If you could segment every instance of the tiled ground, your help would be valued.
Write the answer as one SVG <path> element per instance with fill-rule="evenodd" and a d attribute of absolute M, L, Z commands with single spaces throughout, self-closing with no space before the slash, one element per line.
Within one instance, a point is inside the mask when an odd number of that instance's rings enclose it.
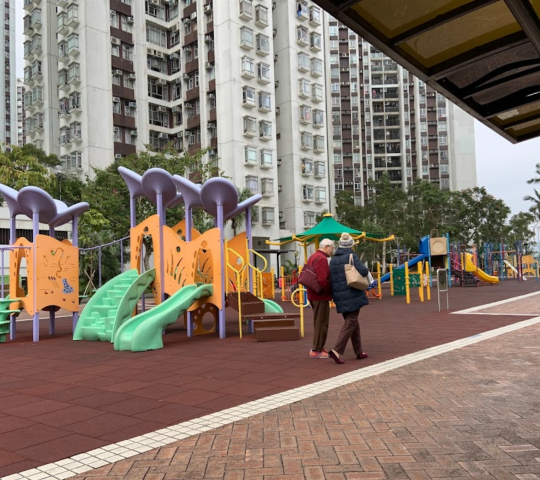
<path fill-rule="evenodd" d="M 540 478 L 540 405 L 538 401 L 540 357 L 538 351 L 539 324 L 347 385 L 295 403 L 224 426 L 75 477 L 80 480 L 132 480 L 213 479 L 236 480 L 313 480 L 405 479 L 416 480 L 446 479 L 507 480 L 512 479 L 531 480 Z"/>
<path fill-rule="evenodd" d="M 357 369 L 360 363 L 346 354 L 347 365 L 339 366 L 330 361 L 312 360 L 306 357 L 310 346 L 311 325 L 306 321 L 306 337 L 298 342 L 257 344 L 250 335 L 241 340 L 231 333 L 229 338 L 221 341 L 213 336 L 186 339 L 184 331 L 176 330 L 166 335 L 164 350 L 142 353 L 114 352 L 110 344 L 70 341 L 69 319 L 58 320 L 58 333 L 56 337 L 47 336 L 45 321 L 42 326 L 42 341 L 35 345 L 31 341 L 31 323 L 21 322 L 17 340 L 0 346 L 0 361 L 3 367 L 0 382 L 0 476 L 14 473 L 231 407 Z M 364 348 L 371 356 L 360 365 L 366 366 L 523 320 L 524 316 L 452 315 L 437 312 L 436 300 L 421 305 L 416 298 L 408 307 L 403 298 L 385 296 L 382 301 L 374 301 L 362 311 L 361 319 Z M 540 290 L 538 282 L 508 282 L 500 286 L 450 290 L 451 308 L 458 310 Z M 328 345 L 332 346 L 343 320 L 333 313 Z M 232 311 L 228 322 L 233 331 L 236 320 Z"/>

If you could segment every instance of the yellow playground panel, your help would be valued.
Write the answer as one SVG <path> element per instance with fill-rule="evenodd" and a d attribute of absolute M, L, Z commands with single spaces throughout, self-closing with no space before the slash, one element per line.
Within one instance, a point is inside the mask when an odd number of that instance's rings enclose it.
<path fill-rule="evenodd" d="M 20 306 L 32 315 L 48 307 L 60 307 L 72 312 L 77 312 L 79 305 L 79 257 L 78 248 L 73 246 L 69 240 L 60 241 L 52 237 L 44 235 L 37 235 L 35 257 L 33 249 L 33 243 L 24 238 L 18 238 L 13 245 L 17 247 L 28 247 L 15 249 L 10 252 L 10 297 L 20 299 Z M 26 294 L 19 284 L 20 270 L 23 260 L 26 261 L 27 273 L 27 290 Z M 35 292 L 36 303 L 33 302 Z M 36 264 L 34 269 L 34 257 Z"/>
<path fill-rule="evenodd" d="M 531 255 L 525 255 L 522 259 L 523 271 L 523 275 L 527 275 L 528 274 L 532 276 L 538 276 L 539 274 L 539 268 L 538 261 Z"/>

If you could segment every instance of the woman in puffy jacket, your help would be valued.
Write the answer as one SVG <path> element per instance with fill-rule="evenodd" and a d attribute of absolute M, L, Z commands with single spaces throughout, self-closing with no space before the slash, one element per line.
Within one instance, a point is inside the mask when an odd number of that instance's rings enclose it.
<path fill-rule="evenodd" d="M 344 319 L 344 324 L 341 330 L 337 341 L 333 350 L 329 351 L 329 356 L 339 364 L 345 363 L 340 357 L 344 352 L 349 339 L 351 339 L 352 345 L 357 358 L 358 359 L 368 358 L 367 353 L 363 352 L 361 342 L 359 321 L 358 320 L 360 309 L 364 306 L 369 304 L 367 296 L 365 292 L 348 286 L 345 273 L 345 265 L 349 263 L 352 254 L 353 263 L 356 269 L 361 275 L 367 277 L 369 270 L 359 259 L 352 249 L 354 245 L 354 239 L 347 233 L 343 233 L 338 243 L 338 248 L 330 262 L 330 270 L 333 300 L 336 305 L 337 312 L 342 314 Z"/>

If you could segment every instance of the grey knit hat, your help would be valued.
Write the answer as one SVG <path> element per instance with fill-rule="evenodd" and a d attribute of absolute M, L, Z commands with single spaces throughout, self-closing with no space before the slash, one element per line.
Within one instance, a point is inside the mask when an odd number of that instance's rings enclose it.
<path fill-rule="evenodd" d="M 340 248 L 352 248 L 354 245 L 354 240 L 351 236 L 351 235 L 347 233 L 343 233 L 340 238 L 338 244 Z"/>

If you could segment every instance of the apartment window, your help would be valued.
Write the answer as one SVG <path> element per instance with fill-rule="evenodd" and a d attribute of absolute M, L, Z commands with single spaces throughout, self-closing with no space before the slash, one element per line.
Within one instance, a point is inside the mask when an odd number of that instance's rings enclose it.
<path fill-rule="evenodd" d="M 303 194 L 303 200 L 308 201 L 312 201 L 314 197 L 314 187 L 311 185 L 303 185 L 303 190 L 302 188 Z"/>
<path fill-rule="evenodd" d="M 246 182 L 246 188 L 248 189 L 254 194 L 258 193 L 258 178 L 257 176 L 253 176 L 249 175 L 251 176 L 246 176 L 245 180 Z"/>
<path fill-rule="evenodd" d="M 326 175 L 326 164 L 323 162 L 315 162 L 315 176 L 320 177 L 325 177 Z"/>
<path fill-rule="evenodd" d="M 308 149 L 312 149 L 313 147 L 313 137 L 312 133 L 308 132 L 301 132 L 301 148 L 306 150 Z"/>
<path fill-rule="evenodd" d="M 300 117 L 300 122 L 303 123 L 311 123 L 312 121 L 311 111 L 311 107 L 306 105 L 300 105 L 299 109 Z"/>
<path fill-rule="evenodd" d="M 243 48 L 252 49 L 254 45 L 254 34 L 253 30 L 247 27 L 243 27 L 239 30 L 241 31 L 240 39 L 240 43 Z"/>
<path fill-rule="evenodd" d="M 336 150 L 342 150 L 342 140 L 340 139 L 333 139 L 333 149 Z"/>
<path fill-rule="evenodd" d="M 249 57 L 245 56 L 243 57 L 242 58 L 242 74 L 244 77 L 248 77 L 252 78 L 255 77 L 255 66 L 254 59 L 253 59 Z"/>
<path fill-rule="evenodd" d="M 261 181 L 261 194 L 264 196 L 273 196 L 274 194 L 274 180 L 271 178 L 263 178 Z"/>
<path fill-rule="evenodd" d="M 259 137 L 262 139 L 271 139 L 272 137 L 272 123 L 267 121 L 260 121 L 259 124 Z"/>
<path fill-rule="evenodd" d="M 353 163 L 360 163 L 360 154 L 356 153 L 354 153 L 353 156 Z"/>
<path fill-rule="evenodd" d="M 255 136 L 256 134 L 256 118 L 248 116 L 244 116 L 243 121 L 244 135 L 249 136 Z"/>
<path fill-rule="evenodd" d="M 299 81 L 299 95 L 304 98 L 307 98 L 311 96 L 311 84 L 309 80 L 301 79 Z"/>
<path fill-rule="evenodd" d="M 340 87 L 340 86 L 339 82 L 332 82 L 331 85 L 331 92 L 334 93 L 339 93 Z"/>
<path fill-rule="evenodd" d="M 310 35 L 310 47 L 311 49 L 316 51 L 320 51 L 322 47 L 322 39 L 321 35 L 313 31 Z"/>
<path fill-rule="evenodd" d="M 268 18 L 269 20 L 268 8 L 265 7 L 261 5 L 257 5 L 255 10 L 256 12 L 256 23 L 262 26 L 267 26 L 269 23 Z"/>
<path fill-rule="evenodd" d="M 321 23 L 321 11 L 319 7 L 315 6 L 311 6 L 310 9 L 310 23 L 314 25 L 320 25 Z"/>
<path fill-rule="evenodd" d="M 419 108 L 419 113 L 420 117 L 425 118 L 426 116 L 426 108 L 422 107 L 423 108 Z"/>
<path fill-rule="evenodd" d="M 308 45 L 309 43 L 309 32 L 307 28 L 303 26 L 298 26 L 297 29 L 297 43 L 301 45 Z"/>
<path fill-rule="evenodd" d="M 164 47 L 167 47 L 167 37 L 166 30 L 156 26 L 150 23 L 147 23 L 146 30 L 146 38 L 147 42 Z"/>
<path fill-rule="evenodd" d="M 330 54 L 330 64 L 339 64 L 339 58 L 338 54 Z"/>
<path fill-rule="evenodd" d="M 275 215 L 274 208 L 272 207 L 263 207 L 262 210 L 262 223 L 265 224 L 274 224 L 275 222 Z"/>
<path fill-rule="evenodd" d="M 422 175 L 424 175 L 424 176 L 429 174 L 429 166 L 425 165 L 423 165 L 422 168 Z"/>
<path fill-rule="evenodd" d="M 323 86 L 319 84 L 313 84 L 312 93 L 312 100 L 318 102 L 322 102 L 323 100 Z M 337 97 L 333 97 L 331 98 L 335 98 Z"/>
<path fill-rule="evenodd" d="M 252 0 L 240 0 L 240 16 L 245 19 L 249 19 L 253 17 L 253 7 Z"/>
<path fill-rule="evenodd" d="M 167 108 L 162 106 L 158 106 L 153 104 L 149 104 L 149 121 L 150 125 L 165 127 L 169 127 L 169 113 Z"/>
<path fill-rule="evenodd" d="M 256 93 L 254 88 L 246 86 L 244 86 L 243 89 L 243 104 L 249 106 L 255 106 L 255 101 L 256 103 L 255 97 Z"/>
<path fill-rule="evenodd" d="M 447 178 L 441 178 L 440 181 L 440 185 L 441 189 L 449 189 L 449 179 Z"/>
<path fill-rule="evenodd" d="M 420 122 L 420 131 L 427 131 L 427 123 L 425 122 Z"/>
<path fill-rule="evenodd" d="M 246 164 L 251 165 L 257 165 L 257 148 L 253 146 L 246 146 L 244 149 L 244 160 Z"/>
<path fill-rule="evenodd" d="M 268 55 L 270 52 L 270 41 L 268 36 L 261 34 L 256 35 L 257 53 L 264 55 Z"/>
<path fill-rule="evenodd" d="M 448 157 L 448 151 L 446 150 L 440 150 L 440 155 L 441 159 L 447 159 Z"/>
<path fill-rule="evenodd" d="M 428 142 L 427 141 L 427 137 L 423 136 L 422 138 L 421 136 L 421 144 L 422 146 L 426 146 Z"/>
<path fill-rule="evenodd" d="M 352 134 L 355 135 L 359 135 L 359 125 L 357 124 L 353 124 L 352 127 Z"/>
<path fill-rule="evenodd" d="M 357 54 L 355 54 L 351 53 L 349 58 L 351 66 L 352 65 L 354 65 L 358 63 L 358 59 Z"/>
<path fill-rule="evenodd" d="M 273 154 L 271 150 L 263 149 L 262 149 L 260 153 L 260 161 L 261 167 L 268 168 L 272 167 L 273 163 Z"/>
<path fill-rule="evenodd" d="M 324 126 L 324 111 L 318 109 L 314 109 L 313 112 L 313 125 L 317 127 L 321 127 Z"/>
<path fill-rule="evenodd" d="M 440 173 L 443 174 L 448 174 L 449 172 L 449 166 L 446 164 L 440 164 Z"/>
<path fill-rule="evenodd" d="M 173 83 L 172 86 L 171 91 L 172 89 L 172 101 L 179 100 L 182 98 L 182 84 L 180 83 Z"/>
<path fill-rule="evenodd" d="M 67 43 L 67 51 L 68 53 L 79 49 L 79 35 L 77 34 L 72 34 L 68 36 Z"/>
<path fill-rule="evenodd" d="M 270 67 L 268 64 L 262 63 L 258 63 L 258 80 L 264 83 L 267 83 L 271 81 L 270 74 Z"/>
<path fill-rule="evenodd" d="M 447 122 L 445 121 L 439 121 L 438 126 L 438 130 L 441 131 L 447 131 Z"/>
<path fill-rule="evenodd" d="M 332 36 L 338 36 L 338 26 L 336 25 L 330 25 L 329 28 L 329 35 Z"/>
<path fill-rule="evenodd" d="M 113 10 L 111 10 L 110 15 L 110 26 L 114 28 L 119 28 L 119 16 L 117 12 Z"/>
<path fill-rule="evenodd" d="M 122 46 L 122 55 L 123 59 L 130 61 L 133 61 L 133 46 L 126 44 L 123 43 Z"/>
<path fill-rule="evenodd" d="M 438 139 L 438 143 L 441 145 L 446 145 L 447 143 L 447 136 L 445 135 L 439 135 Z"/>
<path fill-rule="evenodd" d="M 338 154 L 334 154 L 333 157 L 333 163 L 336 164 L 342 164 L 342 155 Z M 357 153 L 356 155 L 358 155 Z"/>
<path fill-rule="evenodd" d="M 119 57 L 120 55 L 120 48 L 118 45 L 112 44 L 111 45 L 111 55 L 114 56 Z"/>
<path fill-rule="evenodd" d="M 339 68 L 337 67 L 331 67 L 331 78 L 334 79 L 339 79 Z"/>
<path fill-rule="evenodd" d="M 305 211 L 304 214 L 304 227 L 306 228 L 310 228 L 316 225 L 316 216 L 315 212 L 309 211 Z"/>
<path fill-rule="evenodd" d="M 73 92 L 69 97 L 69 105 L 71 110 L 80 110 L 81 106 L 81 94 L 78 92 Z"/>
<path fill-rule="evenodd" d="M 134 117 L 136 116 L 136 102 L 132 101 L 125 101 L 124 104 L 124 112 L 125 116 Z"/>
<path fill-rule="evenodd" d="M 301 161 L 301 165 L 302 175 L 309 175 L 313 174 L 313 162 L 312 160 L 307 158 L 303 158 Z"/>
<path fill-rule="evenodd" d="M 124 31 L 128 33 L 132 33 L 133 18 L 122 14 L 121 19 L 121 27 L 122 31 Z"/>
<path fill-rule="evenodd" d="M 440 117 L 446 117 L 446 107 L 438 107 L 437 109 L 439 118 Z"/>
<path fill-rule="evenodd" d="M 271 109 L 271 97 L 270 93 L 262 91 L 260 91 L 259 94 L 259 110 L 268 111 L 272 110 Z"/>
<path fill-rule="evenodd" d="M 326 188 L 324 187 L 316 187 L 315 190 L 315 201 L 319 203 L 323 203 L 326 202 L 327 197 L 326 192 Z"/>
<path fill-rule="evenodd" d="M 74 122 L 70 124 L 70 138 L 73 139 L 81 139 L 82 137 L 82 132 L 81 123 L 77 122 Z"/>
<path fill-rule="evenodd" d="M 358 92 L 358 83 L 356 82 L 351 82 L 351 92 L 355 93 Z M 356 114 L 358 113 L 356 112 L 355 112 Z"/>
<path fill-rule="evenodd" d="M 78 21 L 78 6 L 73 4 L 72 4 L 68 6 L 67 11 L 67 20 L 68 24 L 72 22 L 73 21 Z"/>
<path fill-rule="evenodd" d="M 333 39 L 329 41 L 330 49 L 332 50 L 336 50 L 340 47 L 337 46 L 339 45 L 338 40 L 335 40 Z"/>
<path fill-rule="evenodd" d="M 324 152 L 325 149 L 324 144 L 324 136 L 318 135 L 316 135 L 312 138 L 314 138 L 314 151 L 319 152 Z"/>
<path fill-rule="evenodd" d="M 128 73 L 126 76 L 125 74 L 123 80 L 124 86 L 125 88 L 134 89 L 135 81 L 135 74 L 133 73 Z"/>
<path fill-rule="evenodd" d="M 298 69 L 305 72 L 309 71 L 310 67 L 310 63 L 309 56 L 305 53 L 301 52 L 299 53 L 298 54 Z"/>

